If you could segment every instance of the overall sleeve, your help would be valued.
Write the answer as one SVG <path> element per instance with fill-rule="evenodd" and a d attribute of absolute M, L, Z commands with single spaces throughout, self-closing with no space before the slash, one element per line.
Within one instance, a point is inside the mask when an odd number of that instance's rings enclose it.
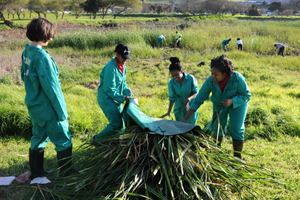
<path fill-rule="evenodd" d="M 58 76 L 57 73 L 55 66 L 53 66 L 52 60 L 48 58 L 47 58 L 40 60 L 40 64 L 37 68 L 39 79 L 41 86 L 46 95 L 49 99 L 58 117 L 58 120 L 62 121 L 67 119 L 68 115 L 66 109 L 65 101 L 63 95 L 59 82 Z"/>
<path fill-rule="evenodd" d="M 126 77 L 127 69 L 125 69 L 124 72 L 124 77 L 125 75 L 123 82 L 123 93 L 126 97 L 127 96 L 130 94 L 130 97 L 134 97 L 133 93 L 132 92 L 128 86 L 127 87 Z"/>
<path fill-rule="evenodd" d="M 246 82 L 245 78 L 244 77 L 240 77 L 238 81 L 237 91 L 237 95 L 236 96 L 232 98 L 233 102 L 233 108 L 239 107 L 239 106 L 244 104 L 248 102 L 250 100 L 251 94 Z"/>
<path fill-rule="evenodd" d="M 207 79 L 202 86 L 200 90 L 195 99 L 190 107 L 190 109 L 195 110 L 195 111 L 203 104 L 205 100 L 207 100 L 211 91 L 210 87 L 209 86 L 209 80 Z"/>
<path fill-rule="evenodd" d="M 125 95 L 121 95 L 117 90 L 116 76 L 115 72 L 116 73 L 113 67 L 110 67 L 106 69 L 103 82 L 103 89 L 106 95 L 107 95 L 112 99 L 120 103 L 123 103 L 125 100 Z M 126 82 L 126 79 L 125 80 Z M 126 86 L 127 88 L 127 85 Z"/>
<path fill-rule="evenodd" d="M 21 61 L 21 72 L 20 70 L 21 74 L 21 78 L 23 81 L 24 83 L 24 75 L 25 71 L 24 73 L 25 68 L 24 70 L 23 58 L 23 54 L 22 52 Z"/>
<path fill-rule="evenodd" d="M 191 95 L 192 95 L 196 93 L 198 93 L 198 84 L 196 78 L 193 77 L 192 86 Z"/>
<path fill-rule="evenodd" d="M 169 101 L 175 102 L 176 100 L 176 95 L 174 91 L 173 84 L 172 86 L 171 80 L 168 84 L 169 97 Z"/>

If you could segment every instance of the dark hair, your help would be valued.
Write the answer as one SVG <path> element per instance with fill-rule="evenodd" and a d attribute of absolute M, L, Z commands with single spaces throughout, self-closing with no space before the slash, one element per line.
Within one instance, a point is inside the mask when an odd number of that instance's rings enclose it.
<path fill-rule="evenodd" d="M 234 72 L 234 67 L 231 61 L 232 60 L 227 59 L 225 55 L 221 55 L 221 56 L 216 57 L 211 60 L 211 69 L 214 68 L 215 68 L 219 71 L 223 73 L 225 72 L 229 75 L 233 74 Z"/>
<path fill-rule="evenodd" d="M 56 25 L 48 20 L 44 18 L 34 18 L 27 26 L 27 30 L 26 35 L 30 41 L 40 41 L 47 42 L 50 38 L 54 39 L 56 34 Z"/>
<path fill-rule="evenodd" d="M 278 46 L 276 45 L 278 44 L 274 44 L 274 47 Z"/>
<path fill-rule="evenodd" d="M 240 38 L 237 38 L 237 40 L 240 40 Z"/>
<path fill-rule="evenodd" d="M 179 63 L 181 62 L 179 58 L 177 57 L 171 57 L 170 60 L 171 61 L 171 65 L 169 67 L 169 71 L 174 71 L 176 70 L 181 71 L 183 68 L 181 64 Z"/>

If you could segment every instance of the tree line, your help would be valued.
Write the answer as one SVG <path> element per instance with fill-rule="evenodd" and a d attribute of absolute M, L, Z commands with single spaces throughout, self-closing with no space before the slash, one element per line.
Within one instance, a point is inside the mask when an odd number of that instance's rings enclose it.
<path fill-rule="evenodd" d="M 66 11 L 70 11 L 74 15 L 76 19 L 84 12 L 90 14 L 90 18 L 96 19 L 97 13 L 101 13 L 101 17 L 104 18 L 109 11 L 113 11 L 115 19 L 121 13 L 126 11 L 148 13 L 170 13 L 175 12 L 186 13 L 190 13 L 194 15 L 206 13 L 215 14 L 223 14 L 230 13 L 234 15 L 238 13 L 244 13 L 253 16 L 258 16 L 267 12 L 268 10 L 278 15 L 292 15 L 299 12 L 300 4 L 300 0 L 292 0 L 288 3 L 274 2 L 268 5 L 265 1 L 260 5 L 253 4 L 251 5 L 225 0 L 207 0 L 203 1 L 199 0 L 184 0 L 179 4 L 175 4 L 173 0 L 170 0 L 168 4 L 148 4 L 144 3 L 140 0 L 0 0 L 0 19 L 7 20 L 3 14 L 5 10 L 8 14 L 8 19 L 11 14 L 14 19 L 16 14 L 20 20 L 22 15 L 25 19 L 25 11 L 29 11 L 30 19 L 32 12 L 37 13 L 40 17 L 42 14 L 45 18 L 48 12 L 55 14 L 57 20 L 60 14 L 61 15 L 62 20 Z"/>
<path fill-rule="evenodd" d="M 142 8 L 142 4 L 140 0 L 0 0 L 0 19 L 7 20 L 3 14 L 5 10 L 8 14 L 8 19 L 11 14 L 14 17 L 16 14 L 20 20 L 22 14 L 25 19 L 25 11 L 29 11 L 30 18 L 32 13 L 37 13 L 40 18 L 42 14 L 46 18 L 48 12 L 55 14 L 57 20 L 61 13 L 62 20 L 66 11 L 69 11 L 73 13 L 76 19 L 80 17 L 83 12 L 89 13 L 91 18 L 93 17 L 95 19 L 97 13 L 101 12 L 103 19 L 108 11 L 115 9 L 117 12 L 113 15 L 116 17 L 121 13 L 129 9 L 133 11 L 140 11 Z"/>

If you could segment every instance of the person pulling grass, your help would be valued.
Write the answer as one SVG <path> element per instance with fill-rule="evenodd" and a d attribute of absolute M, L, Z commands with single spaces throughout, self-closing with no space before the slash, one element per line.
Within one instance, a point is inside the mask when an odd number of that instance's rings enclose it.
<path fill-rule="evenodd" d="M 231 39 L 231 38 L 227 39 L 226 39 L 222 41 L 222 46 L 224 51 L 226 52 L 227 50 L 226 49 L 226 45 L 228 45 L 230 43 Z"/>
<path fill-rule="evenodd" d="M 46 50 L 41 49 L 43 46 L 47 46 L 55 37 L 56 33 L 56 25 L 44 18 L 34 18 L 27 26 L 26 36 L 32 41 L 31 44 L 26 44 L 22 56 L 21 77 L 24 82 L 26 94 L 25 101 L 31 120 L 33 126 L 32 129 L 31 145 L 29 151 L 29 161 L 31 173 L 30 178 L 31 180 L 48 174 L 44 170 L 43 164 L 44 158 L 44 150 L 49 139 L 54 143 L 57 154 L 58 165 L 61 172 L 64 172 L 71 167 L 72 145 L 72 138 L 69 129 L 69 125 L 67 119 L 68 115 L 64 98 L 60 85 L 59 73 L 56 63 Z"/>
<path fill-rule="evenodd" d="M 231 61 L 223 55 L 211 59 L 211 76 L 206 79 L 194 101 L 191 105 L 189 110 L 182 121 L 185 122 L 193 115 L 209 96 L 210 92 L 212 92 L 211 100 L 213 104 L 213 120 L 218 114 L 220 125 L 220 130 L 217 125 L 212 128 L 215 138 L 218 138 L 218 145 L 221 145 L 224 135 L 224 133 L 228 125 L 228 119 L 230 119 L 230 136 L 232 137 L 234 153 L 234 156 L 241 159 L 242 158 L 241 153 L 243 149 L 245 126 L 244 128 L 244 123 L 251 94 L 246 82 L 246 79 L 238 72 L 234 71 L 234 67 Z"/>
<path fill-rule="evenodd" d="M 180 46 L 181 38 L 182 40 L 182 36 L 177 30 L 176 33 L 176 37 L 175 35 L 176 42 L 175 46 L 179 47 Z"/>
<path fill-rule="evenodd" d="M 285 46 L 283 44 L 277 43 L 279 44 L 274 44 L 274 48 L 275 46 L 278 50 L 278 55 L 282 55 L 284 58 L 284 52 Z"/>
<path fill-rule="evenodd" d="M 169 105 L 168 112 L 160 117 L 163 118 L 170 115 L 172 109 L 175 102 L 174 110 L 174 114 L 177 121 L 181 121 L 184 117 L 189 109 L 190 106 L 196 96 L 198 91 L 198 87 L 197 80 L 191 75 L 183 72 L 183 68 L 180 62 L 180 59 L 176 57 L 170 57 L 171 64 L 169 67 L 169 71 L 173 78 L 169 81 L 168 85 L 169 95 Z M 198 110 L 191 115 L 187 121 L 187 123 L 196 124 L 198 116 Z"/>
<path fill-rule="evenodd" d="M 243 44 L 241 39 L 239 38 L 237 38 L 237 42 L 238 50 L 241 50 L 242 52 L 243 48 Z"/>
<path fill-rule="evenodd" d="M 115 48 L 116 56 L 110 61 L 105 65 L 100 74 L 100 84 L 98 88 L 97 100 L 99 105 L 109 122 L 109 124 L 99 133 L 92 137 L 90 141 L 101 138 L 114 135 L 119 134 L 120 131 L 124 129 L 124 121 L 121 113 L 123 109 L 123 105 L 124 101 L 129 101 L 133 95 L 131 91 L 128 87 L 126 81 L 126 77 L 127 69 L 125 64 L 128 59 L 131 60 L 130 51 L 129 46 L 123 43 L 119 43 Z"/>
<path fill-rule="evenodd" d="M 166 40 L 165 35 L 160 35 L 158 38 L 156 45 L 157 48 L 160 43 L 160 47 L 163 47 L 163 40 Z"/>

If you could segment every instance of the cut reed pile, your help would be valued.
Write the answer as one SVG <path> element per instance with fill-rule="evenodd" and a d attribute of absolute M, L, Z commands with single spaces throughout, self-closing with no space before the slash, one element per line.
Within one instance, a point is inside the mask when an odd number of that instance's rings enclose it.
<path fill-rule="evenodd" d="M 74 167 L 78 173 L 64 178 L 56 179 L 50 187 L 39 187 L 42 193 L 56 199 L 159 199 L 179 199 L 183 200 L 190 199 L 229 199 L 233 192 L 243 198 L 243 192 L 248 196 L 255 196 L 256 194 L 249 186 L 249 182 L 256 182 L 275 183 L 268 170 L 257 166 L 254 166 L 232 156 L 225 150 L 208 140 L 210 137 L 195 131 L 179 135 L 170 136 L 152 135 L 144 132 L 141 128 L 135 126 L 127 129 L 123 135 L 102 139 L 92 143 L 85 143 L 74 156 Z"/>

